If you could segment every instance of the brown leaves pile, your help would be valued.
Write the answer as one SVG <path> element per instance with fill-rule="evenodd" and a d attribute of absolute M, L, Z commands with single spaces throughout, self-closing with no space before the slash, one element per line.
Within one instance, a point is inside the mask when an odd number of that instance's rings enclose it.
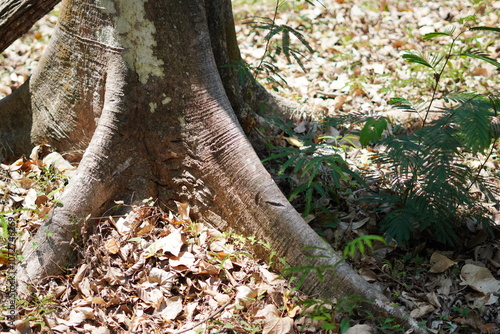
<path fill-rule="evenodd" d="M 298 318 L 300 309 L 291 299 L 290 288 L 285 280 L 270 271 L 267 265 L 254 259 L 246 250 L 251 241 L 235 235 L 222 233 L 202 224 L 192 222 L 189 218 L 189 206 L 177 202 L 180 215 L 165 212 L 156 207 L 146 205 L 133 207 L 128 215 L 117 219 L 110 217 L 99 223 L 97 232 L 92 235 L 86 243 L 79 266 L 69 275 L 51 278 L 38 288 L 40 299 L 44 296 L 57 303 L 50 306 L 52 312 L 30 322 L 17 321 L 17 330 L 27 329 L 40 330 L 40 319 L 55 333 L 79 332 L 92 333 L 141 332 L 158 331 L 165 333 L 196 333 L 213 330 L 218 333 L 231 329 L 237 332 L 258 332 L 273 334 L 297 333 L 294 317 Z M 309 322 L 309 329 L 316 328 Z"/>

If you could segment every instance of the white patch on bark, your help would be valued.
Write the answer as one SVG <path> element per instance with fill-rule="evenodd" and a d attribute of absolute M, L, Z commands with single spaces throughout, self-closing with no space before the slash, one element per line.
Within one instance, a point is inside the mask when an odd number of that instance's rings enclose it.
<path fill-rule="evenodd" d="M 98 0 L 97 5 L 101 7 L 107 13 L 111 15 L 115 25 L 115 30 L 119 37 L 118 40 L 122 47 L 128 50 L 124 55 L 125 62 L 129 68 L 135 70 L 141 83 L 146 84 L 150 76 L 164 77 L 163 66 L 164 62 L 153 55 L 153 47 L 157 45 L 155 38 L 156 29 L 153 23 L 145 18 L 145 13 L 144 3 L 148 0 Z M 107 44 L 114 45 L 112 38 L 108 31 L 103 29 L 101 36 L 108 39 Z"/>

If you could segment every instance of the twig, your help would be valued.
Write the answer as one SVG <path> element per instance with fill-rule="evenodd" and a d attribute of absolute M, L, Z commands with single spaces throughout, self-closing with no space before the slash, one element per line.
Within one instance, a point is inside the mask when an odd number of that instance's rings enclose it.
<path fill-rule="evenodd" d="M 200 321 L 199 321 L 192 326 L 183 330 L 175 331 L 171 334 L 177 334 L 184 333 L 188 331 L 192 330 L 205 322 L 213 318 L 218 314 L 222 312 L 233 300 L 235 296 L 236 295 L 233 295 L 228 302 L 227 302 L 217 309 L 216 311 L 206 318 Z"/>

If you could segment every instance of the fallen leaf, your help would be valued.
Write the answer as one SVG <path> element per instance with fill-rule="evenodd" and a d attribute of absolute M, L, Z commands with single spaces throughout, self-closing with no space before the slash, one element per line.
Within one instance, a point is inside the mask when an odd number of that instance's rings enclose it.
<path fill-rule="evenodd" d="M 190 223 L 192 222 L 190 218 L 190 207 L 188 203 L 183 203 L 175 201 L 175 205 L 176 203 L 178 213 L 181 220 L 186 223 Z"/>
<path fill-rule="evenodd" d="M 182 299 L 180 296 L 173 296 L 175 297 L 171 297 L 166 300 L 166 307 L 160 311 L 160 315 L 164 318 L 162 319 L 169 320 L 167 321 L 173 320 L 181 313 L 183 308 Z"/>
<path fill-rule="evenodd" d="M 191 269 L 196 261 L 196 259 L 195 255 L 189 252 L 181 252 L 178 257 L 172 258 L 169 259 L 169 263 L 171 267 L 176 269 L 178 270 L 182 270 Z"/>
<path fill-rule="evenodd" d="M 75 170 L 76 168 L 69 163 L 60 153 L 56 152 L 52 152 L 47 155 L 47 156 L 43 158 L 43 163 L 47 166 L 53 165 L 57 169 L 62 172 Z"/>
<path fill-rule="evenodd" d="M 112 238 L 108 240 L 105 243 L 106 250 L 111 254 L 116 254 L 118 253 L 120 249 L 120 245 L 118 241 L 116 239 Z"/>
<path fill-rule="evenodd" d="M 496 280 L 491 273 L 487 268 L 478 266 L 471 264 L 467 264 L 462 267 L 461 274 L 462 281 L 459 285 L 466 285 L 472 288 L 477 291 L 485 294 L 492 293 L 498 293 L 500 290 L 500 281 Z"/>
<path fill-rule="evenodd" d="M 442 273 L 448 269 L 450 267 L 456 264 L 456 262 L 451 260 L 445 256 L 437 252 L 434 252 L 431 256 L 430 261 L 431 267 L 429 270 L 430 273 Z"/>
<path fill-rule="evenodd" d="M 236 289 L 237 292 L 235 298 L 235 305 L 240 305 L 244 307 L 248 307 L 252 300 L 258 296 L 258 291 L 255 289 L 242 285 L 243 286 L 238 286 Z"/>
<path fill-rule="evenodd" d="M 293 326 L 293 319 L 289 317 L 281 317 L 278 310 L 275 305 L 271 304 L 267 304 L 265 308 L 257 312 L 255 316 L 257 318 L 264 319 L 264 326 L 262 334 L 290 334 L 295 333 Z"/>
<path fill-rule="evenodd" d="M 358 324 L 351 327 L 343 334 L 369 334 L 373 333 L 373 329 L 368 325 L 364 324 Z"/>
<path fill-rule="evenodd" d="M 170 272 L 168 272 L 164 270 L 159 268 L 153 267 L 150 271 L 148 277 L 148 281 L 151 283 L 158 283 L 158 285 L 165 285 L 169 283 L 174 283 L 176 276 L 177 278 L 177 274 Z"/>
<path fill-rule="evenodd" d="M 90 319 L 94 318 L 94 316 L 93 312 L 94 312 L 93 308 L 89 307 L 79 307 L 71 311 L 69 316 L 69 320 L 58 319 L 58 322 L 63 325 L 68 326 L 77 326 L 81 324 L 85 319 Z"/>
<path fill-rule="evenodd" d="M 161 251 L 168 252 L 175 256 L 179 256 L 180 251 L 183 245 L 182 236 L 178 229 L 173 229 L 175 230 L 165 237 L 159 239 L 152 243 L 146 250 L 149 256 L 151 256 Z"/>
<path fill-rule="evenodd" d="M 431 312 L 435 310 L 435 308 L 433 305 L 425 303 L 421 303 L 421 304 L 417 306 L 418 307 L 414 309 L 410 312 L 410 316 L 416 319 L 419 318 L 420 318 Z"/>
<path fill-rule="evenodd" d="M 299 148 L 304 146 L 304 143 L 297 138 L 293 137 L 283 137 L 283 139 L 284 139 L 291 145 Z"/>

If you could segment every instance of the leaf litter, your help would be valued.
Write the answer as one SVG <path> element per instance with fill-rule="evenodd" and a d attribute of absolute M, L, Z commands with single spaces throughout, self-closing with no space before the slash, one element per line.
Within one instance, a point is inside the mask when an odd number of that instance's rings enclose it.
<path fill-rule="evenodd" d="M 230 332 L 253 333 L 322 332 L 320 322 L 299 316 L 307 311 L 299 308 L 297 300 L 308 297 L 291 294 L 292 288 L 269 269 L 267 265 L 250 255 L 237 236 L 225 234 L 189 220 L 189 203 L 179 203 L 175 214 L 146 204 L 135 207 L 125 217 L 108 217 L 98 224 L 101 234 L 92 236 L 82 251 L 79 264 L 64 276 L 51 278 L 38 288 L 38 304 L 23 305 L 20 311 L 26 321 L 17 323 L 18 332 L 75 332 L 98 333 L 161 330 L 165 332 Z M 316 106 L 317 118 L 356 111 L 381 113 L 411 129 L 418 127 L 418 117 L 391 109 L 387 102 L 392 96 L 405 95 L 422 96 L 429 90 L 409 79 L 423 78 L 423 72 L 417 72 L 401 59 L 400 53 L 424 47 L 423 35 L 452 25 L 454 19 L 477 13 L 481 25 L 498 26 L 500 1 L 452 1 L 418 2 L 411 6 L 399 1 L 383 1 L 376 3 L 337 0 L 321 2 L 325 5 L 300 5 L 278 12 L 279 24 L 300 28 L 315 52 L 297 64 L 283 54 L 275 58 L 276 65 L 286 82 L 280 89 L 280 94 Z M 498 296 L 500 268 L 500 243 L 486 240 L 483 232 L 472 223 L 462 243 L 452 251 L 424 242 L 412 249 L 397 248 L 393 245 L 376 244 L 372 251 L 355 257 L 351 262 L 368 282 L 378 282 L 385 293 L 426 325 L 432 333 L 500 333 L 500 321 Z M 59 205 L 58 198 L 73 168 L 56 152 L 46 160 L 48 147 L 38 147 L 30 157 L 3 164 L 0 170 L 0 211 L 7 217 L 15 218 L 19 234 L 15 247 L 21 251 L 53 206 Z M 35 28 L 3 53 L 1 58 L 0 95 L 8 95 L 28 78 L 46 45 L 57 17 L 57 10 L 40 21 Z M 323 236 L 338 250 L 356 236 L 373 233 L 376 221 L 368 207 L 359 207 L 353 199 L 361 194 L 343 194 L 347 200 L 338 213 L 340 229 L 326 228 Z M 257 63 L 262 57 L 263 35 L 248 24 L 237 24 L 239 42 L 245 61 Z M 472 62 L 470 73 L 461 81 L 444 83 L 455 87 L 473 85 L 481 91 L 498 85 L 498 77 L 492 68 L 479 62 Z M 389 323 L 381 324 L 367 317 L 353 318 L 348 333 L 393 332 L 398 329 Z M 258 13 L 271 13 L 274 3 L 268 2 L 251 3 L 235 1 L 235 15 L 237 23 Z M 370 151 L 378 148 L 351 150 L 348 161 L 357 166 L 377 169 L 369 163 Z M 303 117 L 295 123 L 297 133 L 305 132 L 313 126 L 309 119 Z M 0 286 L 7 286 L 4 268 L 10 263 L 0 255 L 2 274 Z M 299 146 L 303 144 L 294 137 L 284 137 L 281 145 Z M 487 50 L 498 56 L 499 45 L 497 40 Z M 331 127 L 328 131 L 333 138 L 345 130 Z M 498 160 L 493 160 L 489 172 L 499 170 Z M 308 219 L 313 227 L 321 217 L 313 216 Z M 478 77 L 484 78 L 478 87 L 473 79 Z M 458 60 L 452 67 L 461 67 L 464 60 Z M 2 321 L 2 331 L 9 331 Z"/>
<path fill-rule="evenodd" d="M 199 223 L 192 222 L 186 214 L 189 210 L 187 203 L 177 203 L 182 213 L 165 212 L 148 201 L 143 205 L 130 207 L 129 214 L 119 217 L 106 217 L 100 220 L 96 228 L 97 232 L 92 234 L 79 251 L 79 264 L 63 275 L 49 278 L 36 288 L 36 299 L 48 298 L 46 304 L 37 309 L 32 307 L 20 308 L 16 328 L 20 333 L 26 331 L 61 333 L 73 332 L 94 333 L 145 332 L 161 329 L 161 333 L 197 333 L 204 331 L 220 333 L 231 330 L 239 332 L 294 333 L 294 318 L 287 316 L 287 309 L 294 309 L 298 301 L 283 297 L 284 292 L 296 296 L 286 280 L 271 271 L 267 265 L 247 252 L 252 241 L 239 236 L 221 232 Z M 33 234 L 38 221 L 44 219 L 48 209 L 58 204 L 55 191 L 47 199 L 34 206 L 31 200 L 27 201 L 31 191 L 37 189 L 46 169 L 55 165 L 54 160 L 37 160 L 21 159 L 9 165 L 2 164 L 2 214 L 16 219 L 19 233 L 18 251 L 29 244 L 23 233 Z M 62 186 L 58 183 L 69 176 L 61 174 L 73 169 L 59 159 L 59 163 L 52 172 L 53 187 Z M 9 262 L 2 262 L 1 286 L 7 286 L 5 270 Z M 27 178 L 33 178 L 21 187 L 19 181 Z M 10 181 L 17 191 L 10 191 Z M 272 312 L 261 313 L 271 308 Z"/>

